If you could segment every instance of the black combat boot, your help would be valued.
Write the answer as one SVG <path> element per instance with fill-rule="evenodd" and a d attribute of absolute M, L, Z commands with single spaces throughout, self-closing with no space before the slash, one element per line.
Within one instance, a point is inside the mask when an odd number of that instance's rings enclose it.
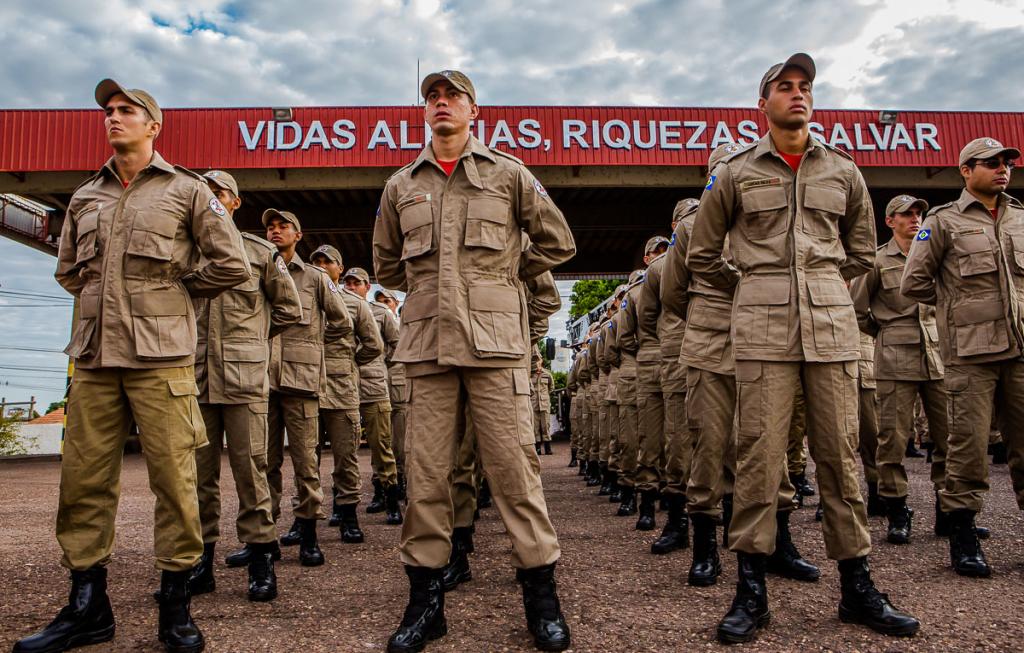
<path fill-rule="evenodd" d="M 758 629 L 766 625 L 770 619 L 765 577 L 767 555 L 761 554 L 749 554 L 738 551 L 738 579 L 736 593 L 730 609 L 717 626 L 717 636 L 719 641 L 727 644 L 748 642 L 753 640 Z"/>
<path fill-rule="evenodd" d="M 400 505 L 400 491 L 398 485 L 392 485 L 385 489 L 386 503 L 386 516 L 385 523 L 388 525 L 399 525 L 403 523 L 403 517 Z"/>
<path fill-rule="evenodd" d="M 278 596 L 276 575 L 274 570 L 273 553 L 276 543 L 268 543 L 266 544 L 252 544 L 253 552 L 248 567 L 248 600 L 256 602 L 266 602 L 274 600 Z"/>
<path fill-rule="evenodd" d="M 789 526 L 790 511 L 776 511 L 777 532 L 776 536 L 775 551 L 768 557 L 766 567 L 767 571 L 790 579 L 806 582 L 814 582 L 820 578 L 820 570 L 802 557 L 792 541 Z"/>
<path fill-rule="evenodd" d="M 340 531 L 341 539 L 344 543 L 362 543 L 364 540 L 364 534 L 361 530 L 357 515 L 356 504 L 347 504 L 339 506 L 341 513 Z"/>
<path fill-rule="evenodd" d="M 481 481 L 477 497 L 477 509 L 486 509 L 492 507 L 492 496 L 488 480 L 485 478 Z"/>
<path fill-rule="evenodd" d="M 197 653 L 203 650 L 205 646 L 204 637 L 192 618 L 190 610 L 189 576 L 192 571 L 171 572 L 164 569 L 161 576 L 158 635 L 159 641 L 163 643 L 167 651 L 173 653 Z"/>
<path fill-rule="evenodd" d="M 331 527 L 338 527 L 341 523 L 342 515 L 341 506 L 337 502 L 338 493 L 336 488 L 333 492 L 332 509 L 332 513 L 327 524 Z"/>
<path fill-rule="evenodd" d="M 601 484 L 601 472 L 598 460 L 590 460 L 588 463 L 588 474 L 586 482 L 586 487 L 593 487 Z"/>
<path fill-rule="evenodd" d="M 472 579 L 472 575 L 468 560 L 468 554 L 473 551 L 472 529 L 467 527 L 455 527 L 451 539 L 452 546 L 449 561 L 442 571 L 442 582 L 445 592 L 452 591 L 459 585 Z"/>
<path fill-rule="evenodd" d="M 528 569 L 518 569 L 515 576 L 522 586 L 524 605 L 528 628 L 534 639 L 534 645 L 540 651 L 562 651 L 570 647 L 570 630 L 561 612 L 554 576 L 554 564 Z"/>
<path fill-rule="evenodd" d="M 668 494 L 667 498 L 669 502 L 667 518 L 660 537 L 651 545 L 651 554 L 665 554 L 689 547 L 689 519 L 685 511 L 686 496 L 677 494 Z"/>
<path fill-rule="evenodd" d="M 581 457 L 577 458 L 578 465 L 577 476 L 584 477 L 584 481 L 588 480 L 587 479 L 588 471 L 588 461 Z"/>
<path fill-rule="evenodd" d="M 400 493 L 400 499 L 405 502 L 407 502 L 407 487 L 406 478 L 403 472 L 397 472 L 397 481 Z"/>
<path fill-rule="evenodd" d="M 814 519 L 817 522 L 822 522 L 824 518 L 824 514 L 823 503 L 819 502 L 815 512 Z"/>
<path fill-rule="evenodd" d="M 886 500 L 879 495 L 877 482 L 867 482 L 868 491 L 867 512 L 868 516 L 887 516 Z"/>
<path fill-rule="evenodd" d="M 815 496 L 816 493 L 814 488 L 808 481 L 805 473 L 799 474 L 789 474 L 789 478 L 794 487 L 798 497 L 806 497 Z"/>
<path fill-rule="evenodd" d="M 114 637 L 115 623 L 106 589 L 107 572 L 105 567 L 95 566 L 83 571 L 71 571 L 71 587 L 67 604 L 44 629 L 14 643 L 13 653 L 46 653 L 66 650 L 72 648 L 109 641 Z"/>
<path fill-rule="evenodd" d="M 366 509 L 367 514 L 373 514 L 385 511 L 385 496 L 383 486 L 379 479 L 373 478 L 372 482 L 374 493 Z"/>
<path fill-rule="evenodd" d="M 302 566 L 310 567 L 323 565 L 325 561 L 324 555 L 318 545 L 316 526 L 317 519 L 300 519 L 299 522 L 301 537 L 299 553 L 299 559 Z"/>
<path fill-rule="evenodd" d="M 974 524 L 975 512 L 968 510 L 956 510 L 948 513 L 951 530 L 949 538 L 951 563 L 957 574 L 964 576 L 986 578 L 991 575 L 991 570 L 985 558 Z"/>
<path fill-rule="evenodd" d="M 189 577 L 189 592 L 191 596 L 199 595 L 214 592 L 216 586 L 213 569 L 213 560 L 216 543 L 204 543 L 203 548 L 203 553 L 198 562 L 193 568 Z"/>
<path fill-rule="evenodd" d="M 616 515 L 619 516 L 631 516 L 637 513 L 637 508 L 635 490 L 634 486 L 623 486 L 620 490 L 620 503 Z"/>
<path fill-rule="evenodd" d="M 442 584 L 442 570 L 406 565 L 405 570 L 410 582 L 409 600 L 399 627 L 388 639 L 387 653 L 415 653 L 422 651 L 428 641 L 437 639 L 447 634 L 447 626 L 444 614 L 444 590 Z"/>
<path fill-rule="evenodd" d="M 645 531 L 655 530 L 656 522 L 655 515 L 658 490 L 645 490 L 641 492 L 641 501 L 638 509 L 639 515 L 635 528 L 636 530 Z"/>
<path fill-rule="evenodd" d="M 905 453 L 905 458 L 922 458 L 926 456 L 923 454 L 917 449 L 913 438 L 907 440 L 908 441 Z"/>
<path fill-rule="evenodd" d="M 1005 442 L 1000 441 L 992 445 L 992 465 L 1003 465 L 1008 464 L 1008 451 Z"/>
<path fill-rule="evenodd" d="M 667 511 L 669 507 L 668 495 L 665 491 L 665 486 L 661 486 L 659 490 L 658 500 L 657 504 L 658 510 Z"/>
<path fill-rule="evenodd" d="M 894 498 L 886 498 L 886 502 L 888 514 L 887 542 L 900 545 L 909 543 L 912 529 L 912 515 L 906 504 L 907 496 Z"/>
<path fill-rule="evenodd" d="M 880 633 L 893 636 L 913 636 L 918 630 L 920 625 L 917 619 L 898 610 L 890 603 L 887 595 L 878 591 L 871 580 L 866 556 L 839 561 L 838 566 L 841 577 L 841 598 L 838 608 L 839 619 L 846 623 L 860 623 Z"/>
<path fill-rule="evenodd" d="M 252 554 L 252 545 L 245 543 L 241 549 L 225 557 L 225 565 L 231 568 L 235 568 L 247 566 L 251 560 Z M 272 542 L 272 560 L 276 562 L 281 559 L 281 552 L 277 542 Z"/>
<path fill-rule="evenodd" d="M 551 442 L 546 440 L 543 444 L 543 450 L 544 455 L 552 455 Z"/>
<path fill-rule="evenodd" d="M 714 518 L 705 514 L 698 514 L 691 515 L 693 526 L 693 557 L 687 580 L 688 584 L 692 586 L 708 586 L 716 584 L 721 569 L 716 536 L 716 527 Z"/>
<path fill-rule="evenodd" d="M 606 462 L 601 462 L 599 465 L 601 472 L 601 476 L 602 482 L 598 492 L 597 493 L 598 496 L 607 496 L 611 494 L 613 482 L 614 472 L 609 470 Z"/>
<path fill-rule="evenodd" d="M 951 532 L 951 526 L 948 513 L 942 512 L 938 491 L 935 491 L 935 514 L 934 535 L 942 537 L 948 537 Z M 980 540 L 987 540 L 990 536 L 990 529 L 976 525 L 975 530 Z"/>
<path fill-rule="evenodd" d="M 537 456 L 542 455 L 542 443 L 538 441 L 538 442 L 535 443 L 535 449 Z"/>
<path fill-rule="evenodd" d="M 619 482 L 620 474 L 615 471 L 610 471 L 611 481 L 611 492 L 609 495 L 609 503 L 621 503 L 621 494 L 622 488 Z"/>
<path fill-rule="evenodd" d="M 572 447 L 570 451 L 571 455 L 570 460 L 567 466 L 571 468 L 579 466 L 578 465 L 577 452 L 577 448 Z"/>
<path fill-rule="evenodd" d="M 721 521 L 723 530 L 722 535 L 722 547 L 728 549 L 729 545 L 729 535 L 733 509 L 733 493 L 728 493 L 723 495 L 721 504 L 722 506 Z"/>
<path fill-rule="evenodd" d="M 289 529 L 289 531 L 279 538 L 280 546 L 295 546 L 299 544 L 301 540 L 301 534 L 299 524 L 300 520 L 296 517 Z"/>

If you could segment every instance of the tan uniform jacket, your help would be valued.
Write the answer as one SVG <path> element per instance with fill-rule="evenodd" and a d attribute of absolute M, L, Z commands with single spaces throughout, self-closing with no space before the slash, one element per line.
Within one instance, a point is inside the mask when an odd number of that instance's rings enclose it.
<path fill-rule="evenodd" d="M 692 276 L 686 264 L 686 253 L 696 216 L 696 209 L 680 221 L 673 235 L 672 243 L 666 255 L 665 271 L 661 289 L 661 298 L 665 310 L 688 319 L 680 351 L 680 364 L 720 374 L 732 375 L 735 371 L 731 337 L 733 290 L 716 288 Z M 731 265 L 729 247 L 726 243 L 724 262 Z"/>
<path fill-rule="evenodd" d="M 374 230 L 374 266 L 380 284 L 408 292 L 403 309 L 403 329 L 394 360 L 405 363 L 407 376 L 434 373 L 449 366 L 527 368 L 529 362 L 528 323 L 524 290 L 519 280 L 538 276 L 574 256 L 576 247 L 565 219 L 542 186 L 518 159 L 488 148 L 471 135 L 450 179 L 437 163 L 429 143 L 416 160 L 393 175 L 386 184 Z M 524 231 L 532 243 L 524 252 L 521 246 Z"/>
<path fill-rule="evenodd" d="M 643 288 L 644 275 L 628 288 L 625 296 L 620 304 L 619 310 L 616 315 L 617 321 L 615 341 L 611 345 L 612 349 L 616 352 L 619 363 L 620 374 L 624 376 L 633 377 L 637 376 L 637 355 L 639 348 L 636 305 Z"/>
<path fill-rule="evenodd" d="M 530 344 L 535 344 L 547 334 L 549 326 L 549 318 L 561 308 L 561 300 L 552 273 L 548 271 L 526 281 L 526 294 Z"/>
<path fill-rule="evenodd" d="M 111 367 L 145 369 L 194 365 L 198 332 L 191 297 L 212 297 L 250 278 L 250 271 L 238 232 L 202 178 L 188 170 L 168 164 L 155 152 L 151 161 L 125 189 L 110 160 L 74 192 L 69 204 L 59 244 L 56 280 L 79 300 L 79 316 L 65 352 L 83 369 Z M 207 262 L 199 268 L 201 255 Z"/>
<path fill-rule="evenodd" d="M 212 299 L 193 298 L 198 330 L 195 371 L 200 403 L 219 404 L 246 404 L 267 401 L 269 392 L 269 338 L 302 319 L 302 309 L 298 292 L 275 246 L 263 239 L 249 234 L 241 234 L 242 242 L 250 267 L 250 279 Z"/>
<path fill-rule="evenodd" d="M 589 353 L 587 347 L 583 347 L 577 357 L 579 364 L 577 368 L 577 381 L 580 387 L 588 386 L 591 381 L 591 376 L 589 366 Z"/>
<path fill-rule="evenodd" d="M 900 283 L 907 260 L 894 238 L 877 250 L 875 263 L 871 271 L 853 280 L 851 290 L 861 331 L 876 338 L 875 355 L 875 374 L 877 379 L 886 380 L 921 381 L 943 379 L 943 367 L 938 349 L 938 334 L 934 307 L 906 298 L 900 291 Z"/>
<path fill-rule="evenodd" d="M 360 404 L 375 403 L 391 399 L 390 395 L 388 371 L 388 363 L 392 358 L 399 340 L 399 332 L 398 325 L 391 311 L 384 305 L 374 301 L 367 301 L 381 338 L 384 344 L 384 351 L 375 358 L 359 367 L 359 390 Z"/>
<path fill-rule="evenodd" d="M 665 253 L 652 260 L 646 270 L 639 295 L 634 306 L 636 315 L 636 328 L 638 375 L 638 387 L 660 391 L 660 366 L 661 356 L 660 331 L 664 325 L 664 319 L 660 319 L 660 301 L 657 291 L 652 290 L 650 278 L 652 274 L 659 278 L 655 281 L 660 289 L 660 273 L 665 260 Z"/>
<path fill-rule="evenodd" d="M 668 365 L 676 365 L 678 360 L 683 337 L 686 326 L 684 321 L 675 314 L 664 310 L 661 301 L 661 286 L 667 260 L 666 254 L 662 254 L 652 261 L 646 272 L 640 296 L 637 302 L 637 313 L 640 349 L 639 362 L 644 362 L 644 344 L 653 340 L 652 335 L 657 339 L 659 345 L 661 368 L 666 370 Z M 637 380 L 643 385 L 645 379 L 641 378 Z M 641 375 L 644 368 L 641 364 Z"/>
<path fill-rule="evenodd" d="M 325 330 L 329 321 L 333 326 L 332 335 L 352 331 L 352 322 L 343 300 L 341 291 L 321 268 L 302 262 L 297 255 L 286 265 L 299 293 L 303 315 L 301 320 L 271 339 L 271 360 L 269 373 L 271 390 L 294 395 L 318 396 L 327 383 L 324 356 Z"/>
<path fill-rule="evenodd" d="M 943 360 L 947 365 L 965 365 L 1012 359 L 1021 355 L 1022 347 L 1021 301 L 1024 296 L 1024 205 L 1007 194 L 1000 195 L 998 219 L 994 221 L 988 210 L 965 189 L 958 200 L 930 211 L 911 248 L 901 282 L 901 291 L 907 298 L 936 306 L 940 348 Z"/>
<path fill-rule="evenodd" d="M 550 397 L 554 390 L 554 382 L 551 373 L 546 370 L 542 370 L 539 374 L 535 372 L 532 379 L 533 383 L 533 393 L 531 399 L 532 406 L 534 411 L 550 413 Z"/>
<path fill-rule="evenodd" d="M 688 251 L 688 267 L 695 278 L 725 291 L 737 285 L 732 324 L 733 346 L 736 360 L 835 362 L 857 360 L 859 356 L 856 316 L 845 280 L 867 272 L 872 266 L 876 244 L 872 205 L 862 176 L 850 156 L 811 138 L 796 174 L 776 151 L 768 133 L 759 142 L 730 156 L 713 170 L 701 200 Z M 727 235 L 733 257 L 742 277 L 722 257 Z"/>
<path fill-rule="evenodd" d="M 360 402 L 360 382 L 359 367 L 380 357 L 384 350 L 377 323 L 374 318 L 369 305 L 363 298 L 343 287 L 337 286 L 351 321 L 349 326 L 330 323 L 326 327 L 324 349 L 326 376 L 326 387 L 319 400 L 320 408 L 334 410 L 357 410 Z"/>
<path fill-rule="evenodd" d="M 573 360 L 567 375 L 566 386 L 566 390 L 569 394 L 570 397 L 575 396 L 579 388 L 578 373 L 582 357 L 578 354 Z"/>
<path fill-rule="evenodd" d="M 588 341 L 588 354 L 587 365 L 590 375 L 591 382 L 595 384 L 601 384 L 606 377 L 602 372 L 599 363 L 599 350 L 601 341 L 599 336 L 606 327 L 607 317 L 603 314 L 598 323 L 598 328 Z"/>

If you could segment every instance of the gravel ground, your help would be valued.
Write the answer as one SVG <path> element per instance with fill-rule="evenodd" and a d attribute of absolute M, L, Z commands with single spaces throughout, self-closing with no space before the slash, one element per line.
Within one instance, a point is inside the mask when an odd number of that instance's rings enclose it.
<path fill-rule="evenodd" d="M 814 498 L 791 519 L 795 540 L 803 555 L 823 568 L 822 580 L 812 585 L 774 578 L 768 580 L 773 621 L 745 651 L 1019 651 L 1024 624 L 1024 524 L 1013 500 L 1006 466 L 993 467 L 989 508 L 979 522 L 994 529 L 985 548 L 995 576 L 987 580 L 963 579 L 950 572 L 946 542 L 931 535 L 932 509 L 924 462 L 912 460 L 911 504 L 917 509 L 912 545 L 898 548 L 884 542 L 884 519 L 872 518 L 873 575 L 879 587 L 924 623 L 918 636 L 910 640 L 884 638 L 862 627 L 843 624 L 837 619 L 838 571 L 825 557 L 818 524 L 813 521 Z M 557 573 L 563 608 L 571 627 L 575 651 L 722 650 L 714 640 L 714 625 L 730 604 L 735 567 L 734 557 L 724 552 L 724 582 L 710 588 L 690 588 L 684 582 L 690 558 L 688 550 L 659 558 L 647 552 L 658 531 L 643 534 L 633 530 L 634 518 L 615 518 L 612 505 L 579 482 L 574 469 L 566 468 L 568 446 L 559 443 L 553 456 L 541 457 L 548 503 L 564 551 Z M 286 549 L 277 569 L 281 596 L 271 604 L 250 604 L 245 597 L 245 571 L 224 568 L 223 557 L 237 546 L 231 520 L 223 520 L 224 538 L 217 552 L 217 592 L 194 599 L 193 614 L 206 635 L 209 651 L 380 651 L 400 619 L 408 589 L 396 549 L 401 528 L 384 526 L 383 515 L 360 515 L 368 542 L 346 546 L 324 522 L 319 530 L 327 564 L 310 570 L 298 566 L 296 548 Z M 0 462 L 0 651 L 7 651 L 16 639 L 46 624 L 65 602 L 68 582 L 53 533 L 60 464 L 53 462 Z M 488 509 L 478 521 L 472 580 L 447 596 L 448 637 L 429 645 L 428 651 L 533 651 L 524 623 L 520 596 L 509 561 L 510 547 L 495 509 Z M 144 461 L 137 455 L 125 459 L 115 554 L 110 567 L 110 592 L 118 625 L 115 641 L 82 651 L 157 651 L 155 606 L 150 595 L 159 579 L 152 562 L 152 496 L 148 489 Z M 224 515 L 233 516 L 237 507 L 230 472 L 224 460 Z M 368 454 L 363 450 L 360 457 L 365 489 L 369 487 Z"/>

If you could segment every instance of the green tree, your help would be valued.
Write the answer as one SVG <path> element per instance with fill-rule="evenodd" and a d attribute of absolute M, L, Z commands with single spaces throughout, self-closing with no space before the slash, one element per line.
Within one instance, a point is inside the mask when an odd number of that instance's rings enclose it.
<path fill-rule="evenodd" d="M 22 440 L 19 436 L 19 423 L 16 419 L 4 416 L 0 416 L 0 456 L 23 455 L 27 453 L 27 448 Z"/>
<path fill-rule="evenodd" d="M 570 316 L 574 321 L 599 305 L 606 299 L 611 296 L 617 287 L 626 281 L 623 279 L 619 279 L 607 280 L 581 280 L 574 283 L 570 300 Z"/>
<path fill-rule="evenodd" d="M 61 401 L 52 402 L 46 410 L 46 415 L 58 409 L 66 406 L 66 399 L 59 400 Z"/>
<path fill-rule="evenodd" d="M 567 373 L 565 372 L 554 371 L 552 373 L 554 384 L 554 389 L 558 389 L 565 388 L 567 384 Z"/>

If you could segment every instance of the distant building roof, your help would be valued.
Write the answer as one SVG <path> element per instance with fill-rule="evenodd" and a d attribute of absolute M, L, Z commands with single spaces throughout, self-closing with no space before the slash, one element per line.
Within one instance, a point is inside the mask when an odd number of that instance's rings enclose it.
<path fill-rule="evenodd" d="M 64 407 L 60 407 L 55 410 L 47 414 L 27 422 L 30 424 L 38 424 L 63 423 L 65 414 Z"/>

